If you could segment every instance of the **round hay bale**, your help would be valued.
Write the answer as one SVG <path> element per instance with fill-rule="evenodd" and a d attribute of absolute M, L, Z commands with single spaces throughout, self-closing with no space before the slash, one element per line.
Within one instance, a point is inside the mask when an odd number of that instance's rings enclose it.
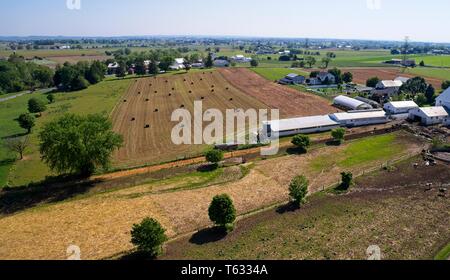
<path fill-rule="evenodd" d="M 148 97 L 145 101 L 148 102 L 149 102 L 149 101 Z"/>
<path fill-rule="evenodd" d="M 186 105 L 181 105 L 180 108 L 184 108 L 185 106 Z"/>
<path fill-rule="evenodd" d="M 169 95 L 169 97 L 173 95 L 170 93 L 169 93 L 168 97 Z"/>
<path fill-rule="evenodd" d="M 124 103 L 128 102 L 126 101 L 128 100 L 123 100 Z"/>
<path fill-rule="evenodd" d="M 201 100 L 204 100 L 205 98 L 206 97 L 201 97 Z"/>
<path fill-rule="evenodd" d="M 150 128 L 150 126 L 151 125 L 147 124 L 145 126 L 146 130 L 148 128 Z"/>
<path fill-rule="evenodd" d="M 135 121 L 136 119 L 134 117 L 130 120 L 132 121 Z"/>
<path fill-rule="evenodd" d="M 158 93 L 158 91 L 154 91 L 154 93 Z"/>
<path fill-rule="evenodd" d="M 233 98 L 230 98 L 229 101 L 233 101 Z"/>
<path fill-rule="evenodd" d="M 154 112 L 159 112 L 159 109 L 155 109 Z"/>
<path fill-rule="evenodd" d="M 189 89 L 189 93 L 192 93 L 191 89 L 190 91 Z"/>

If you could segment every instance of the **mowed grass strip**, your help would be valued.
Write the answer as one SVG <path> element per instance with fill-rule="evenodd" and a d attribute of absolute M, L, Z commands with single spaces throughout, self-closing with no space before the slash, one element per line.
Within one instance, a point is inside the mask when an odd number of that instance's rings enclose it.
<path fill-rule="evenodd" d="M 21 161 L 17 161 L 12 167 L 3 167 L 2 177 L 4 182 L 6 176 L 9 185 L 14 186 L 19 186 L 43 180 L 47 176 L 54 175 L 41 160 L 38 148 L 38 141 L 37 137 L 38 133 L 45 123 L 55 119 L 67 113 L 73 113 L 83 115 L 88 114 L 99 113 L 109 115 L 118 102 L 119 98 L 126 92 L 131 80 L 107 80 L 81 91 L 70 93 L 56 93 L 56 103 L 48 105 L 47 111 L 43 113 L 41 117 L 37 119 L 36 126 L 33 130 L 30 136 L 31 144 L 25 155 L 25 159 Z M 4 102 L 0 103 L 0 123 L 2 128 L 0 132 L 0 137 L 9 137 L 19 134 L 25 133 L 14 120 L 22 113 L 26 113 L 28 100 L 33 96 L 46 101 L 46 94 L 35 94 L 24 96 Z M 0 147 L 0 160 L 7 160 L 15 156 L 6 151 L 4 147 Z M 10 170 L 8 176 L 4 174 L 8 173 L 3 170 Z"/>
<path fill-rule="evenodd" d="M 251 68 L 251 70 L 270 81 L 275 81 L 283 78 L 287 75 L 292 73 L 300 75 L 307 77 L 309 77 L 309 73 L 308 72 L 297 69 L 283 68 Z"/>
<path fill-rule="evenodd" d="M 360 140 L 352 141 L 351 144 L 336 152 L 331 156 L 321 156 L 312 161 L 311 168 L 315 171 L 319 171 L 328 170 L 336 166 L 343 168 L 349 168 L 372 161 L 381 160 L 386 160 L 402 151 L 402 143 L 397 141 L 398 134 L 385 134 L 387 135 L 375 136 Z"/>

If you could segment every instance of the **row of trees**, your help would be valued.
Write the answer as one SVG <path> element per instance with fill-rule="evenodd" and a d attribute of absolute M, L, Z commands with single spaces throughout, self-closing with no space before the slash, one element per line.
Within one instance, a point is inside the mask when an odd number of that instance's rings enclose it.
<path fill-rule="evenodd" d="M 54 73 L 50 68 L 29 62 L 25 62 L 25 58 L 12 54 L 7 61 L 0 61 L 0 94 L 5 93 L 17 92 L 27 90 L 33 90 L 36 88 L 45 88 L 53 85 L 53 77 Z"/>
<path fill-rule="evenodd" d="M 99 61 L 94 61 L 90 63 L 88 62 L 79 62 L 76 64 L 65 63 L 65 64 L 61 66 L 57 66 L 53 80 L 55 85 L 59 87 L 61 90 L 68 91 L 74 91 L 81 90 L 86 88 L 90 85 L 96 84 L 100 82 L 105 78 L 105 74 L 107 69 L 105 64 Z"/>

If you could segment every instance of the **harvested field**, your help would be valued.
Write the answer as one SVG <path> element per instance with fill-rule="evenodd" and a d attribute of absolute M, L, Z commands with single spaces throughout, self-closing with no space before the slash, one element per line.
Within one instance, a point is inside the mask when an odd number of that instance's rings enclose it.
<path fill-rule="evenodd" d="M 217 176 L 211 176 L 207 174 L 178 176 L 178 178 L 152 182 L 138 186 L 93 195 L 61 203 L 39 207 L 0 218 L 0 259 L 64 259 L 66 247 L 74 243 L 82 248 L 82 259 L 95 259 L 106 258 L 121 252 L 131 249 L 129 232 L 132 224 L 138 222 L 145 217 L 150 216 L 158 219 L 168 231 L 169 236 L 173 237 L 199 229 L 210 225 L 207 209 L 212 198 L 215 194 L 227 193 L 231 196 L 240 215 L 288 200 L 287 185 L 292 177 L 299 174 L 305 174 L 311 182 L 310 192 L 314 192 L 337 182 L 341 171 L 350 171 L 356 174 L 372 168 L 379 168 L 382 163 L 408 155 L 417 154 L 423 148 L 421 142 L 405 133 L 395 133 L 390 142 L 393 147 L 384 147 L 376 156 L 356 165 L 343 165 L 353 156 L 346 153 L 349 149 L 361 148 L 362 144 L 375 147 L 384 140 L 378 136 L 369 138 L 363 142 L 359 140 L 349 142 L 338 148 L 331 146 L 312 150 L 306 155 L 293 155 L 256 162 L 248 175 L 240 179 L 239 170 L 233 167 Z M 332 154 L 339 160 L 328 162 L 329 166 L 320 170 L 312 168 L 315 158 Z M 384 154 L 387 150 L 393 152 L 388 158 Z"/>
<path fill-rule="evenodd" d="M 197 155 L 204 151 L 206 145 L 176 145 L 172 143 L 171 136 L 172 130 L 178 122 L 171 122 L 172 113 L 177 109 L 187 109 L 193 117 L 194 101 L 203 101 L 203 111 L 214 108 L 219 110 L 225 114 L 226 109 L 267 109 L 265 105 L 254 98 L 245 94 L 231 85 L 217 72 L 198 72 L 187 74 L 180 74 L 135 80 L 113 114 L 114 130 L 123 135 L 125 142 L 124 148 L 120 149 L 115 155 L 115 166 L 126 167 L 165 162 Z"/>
<path fill-rule="evenodd" d="M 383 80 L 392 80 L 399 76 L 407 77 L 412 78 L 418 75 L 408 73 L 404 73 L 401 68 L 343 68 L 342 71 L 345 72 L 352 72 L 354 79 L 352 80 L 356 83 L 365 85 L 367 80 L 372 77 L 377 77 Z M 439 79 L 427 77 L 423 77 L 427 79 L 427 82 L 432 84 L 436 89 L 440 89 L 443 81 Z"/>
<path fill-rule="evenodd" d="M 333 107 L 332 107 L 329 101 L 318 96 L 306 93 L 284 86 L 279 85 L 267 80 L 250 70 L 243 68 L 228 68 L 219 70 L 223 77 L 227 80 L 234 86 L 246 94 L 259 100 L 271 108 L 280 109 L 280 114 L 282 118 L 293 117 L 311 116 L 316 115 L 324 115 L 337 112 L 339 110 Z"/>
<path fill-rule="evenodd" d="M 314 196 L 298 211 L 285 211 L 281 208 L 266 211 L 244 219 L 239 222 L 234 232 L 225 237 L 219 235 L 210 230 L 205 230 L 174 242 L 168 245 L 163 259 L 220 259 L 224 260 L 233 259 L 283 259 L 287 260 L 366 259 L 366 250 L 370 245 L 380 246 L 382 259 L 403 260 L 425 259 L 432 260 L 437 253 L 448 244 L 450 235 L 450 211 L 449 196 L 442 196 L 439 190 L 443 182 L 449 182 L 450 178 L 449 165 L 440 164 L 436 166 L 426 167 L 418 157 L 395 165 L 392 169 L 379 171 L 357 179 L 355 185 L 349 193 L 341 195 L 325 194 Z M 414 168 L 414 163 L 420 163 L 418 168 Z M 427 187 L 431 182 L 433 187 Z"/>

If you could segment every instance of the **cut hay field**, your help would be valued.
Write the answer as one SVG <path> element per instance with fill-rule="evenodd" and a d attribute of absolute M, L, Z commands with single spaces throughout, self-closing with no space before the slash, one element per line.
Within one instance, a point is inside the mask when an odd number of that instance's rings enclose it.
<path fill-rule="evenodd" d="M 328 146 L 324 147 L 318 146 L 305 155 L 289 155 L 256 162 L 250 165 L 239 167 L 233 167 L 211 173 L 192 173 L 159 180 L 150 180 L 135 187 L 109 189 L 105 192 L 90 194 L 88 190 L 85 194 L 63 202 L 44 205 L 6 216 L 0 216 L 0 259 L 64 259 L 67 246 L 75 244 L 81 247 L 83 259 L 96 259 L 107 258 L 131 249 L 129 232 L 133 224 L 148 216 L 158 219 L 168 231 L 170 238 L 206 227 L 210 225 L 207 212 L 210 201 L 216 194 L 227 193 L 233 198 L 239 215 L 248 213 L 286 201 L 288 197 L 288 185 L 291 178 L 299 174 L 304 174 L 311 181 L 310 192 L 315 192 L 338 182 L 340 171 L 350 171 L 357 175 L 367 169 L 378 168 L 387 161 L 417 154 L 423 149 L 422 143 L 417 139 L 403 132 L 395 132 L 389 142 L 391 147 L 379 144 L 387 141 L 381 136 L 347 142 L 340 147 Z M 376 146 L 381 151 L 372 151 L 373 156 L 363 161 L 348 165 L 344 163 L 356 155 L 347 154 L 348 149 L 356 149 L 362 153 L 360 142 L 367 146 Z M 335 160 L 319 172 L 314 166 L 314 159 L 326 155 L 332 155 Z M 386 157 L 386 150 L 391 153 Z"/>
<path fill-rule="evenodd" d="M 321 97 L 298 90 L 277 84 L 272 81 L 267 80 L 249 69 L 240 68 L 219 69 L 222 76 L 234 86 L 247 94 L 259 100 L 271 108 L 279 109 L 281 118 L 309 116 L 318 115 L 323 115 L 337 112 L 338 110 L 332 106 L 329 101 Z"/>
<path fill-rule="evenodd" d="M 187 74 L 181 73 L 168 76 L 161 76 L 141 79 L 134 81 L 123 100 L 115 110 L 113 116 L 114 130 L 124 136 L 125 144 L 115 155 L 115 166 L 123 168 L 142 165 L 155 164 L 199 155 L 208 147 L 204 145 L 174 145 L 171 137 L 172 129 L 179 123 L 171 121 L 172 113 L 178 109 L 187 109 L 193 117 L 194 101 L 202 101 L 204 113 L 207 109 L 218 109 L 225 115 L 226 110 L 266 109 L 267 106 L 253 97 L 246 94 L 226 81 L 218 71 L 207 71 L 205 72 L 195 72 Z"/>

